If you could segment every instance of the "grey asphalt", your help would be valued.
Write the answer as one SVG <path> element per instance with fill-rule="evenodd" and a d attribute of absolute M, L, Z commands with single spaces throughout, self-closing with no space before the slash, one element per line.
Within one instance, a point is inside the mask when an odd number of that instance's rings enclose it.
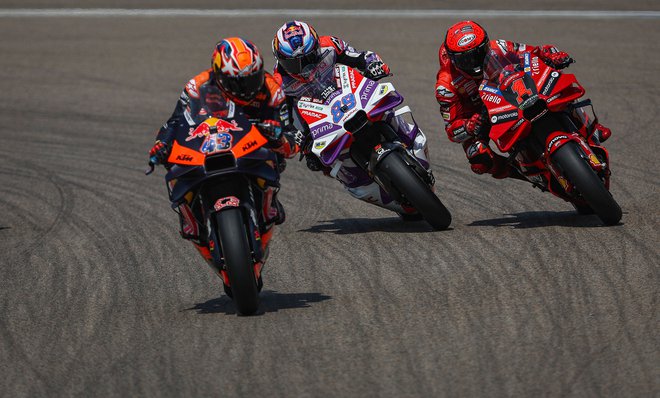
<path fill-rule="evenodd" d="M 284 18 L 8 18 L 0 19 L 0 337 L 0 396 L 271 396 L 275 397 L 506 396 L 660 396 L 659 313 L 660 214 L 659 129 L 660 22 L 646 19 L 585 20 L 480 18 L 492 36 L 535 44 L 552 43 L 571 53 L 579 62 L 571 67 L 596 105 L 597 114 L 615 133 L 608 143 L 613 171 L 611 190 L 625 212 L 620 226 L 602 227 L 595 216 L 577 216 L 570 205 L 521 181 L 500 181 L 471 173 L 460 146 L 447 141 L 433 94 L 438 48 L 451 19 L 368 19 L 312 18 L 320 34 L 336 34 L 359 48 L 378 51 L 396 74 L 391 80 L 404 96 L 429 139 L 439 196 L 454 215 L 452 230 L 434 233 L 423 223 L 402 223 L 393 214 L 350 198 L 337 182 L 313 173 L 296 160 L 288 163 L 281 196 L 289 217 L 276 233 L 267 267 L 260 316 L 238 317 L 218 281 L 189 244 L 178 237 L 176 219 L 167 202 L 162 170 L 149 178 L 142 174 L 156 129 L 167 119 L 185 82 L 208 65 L 212 46 L 220 36 L 240 35 L 254 39 L 271 65 L 269 40 Z M 597 2 L 604 9 L 652 9 L 656 2 Z M 6 6 L 49 6 L 40 1 L 6 2 Z M 516 2 L 504 2 L 498 8 L 515 9 Z M 155 2 L 141 1 L 134 6 L 151 7 Z M 447 7 L 464 8 L 460 2 L 449 2 Z M 83 5 L 105 6 L 100 0 Z"/>

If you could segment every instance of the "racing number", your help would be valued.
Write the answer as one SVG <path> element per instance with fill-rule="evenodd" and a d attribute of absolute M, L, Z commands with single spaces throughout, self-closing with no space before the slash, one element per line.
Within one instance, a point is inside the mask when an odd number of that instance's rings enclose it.
<path fill-rule="evenodd" d="M 333 122 L 337 123 L 341 120 L 345 113 L 354 108 L 356 104 L 355 97 L 353 93 L 349 93 L 333 104 L 331 108 L 331 112 L 333 117 Z"/>
<path fill-rule="evenodd" d="M 517 101 L 520 105 L 523 101 L 523 95 L 531 96 L 533 94 L 531 90 L 527 87 L 526 87 L 522 78 L 514 81 L 512 85 L 512 90 L 517 96 Z"/>
<path fill-rule="evenodd" d="M 217 134 L 212 134 L 206 138 L 202 145 L 201 149 L 200 147 L 201 152 L 208 154 L 224 151 L 230 148 L 232 139 L 232 135 L 225 133 L 219 133 Z"/>

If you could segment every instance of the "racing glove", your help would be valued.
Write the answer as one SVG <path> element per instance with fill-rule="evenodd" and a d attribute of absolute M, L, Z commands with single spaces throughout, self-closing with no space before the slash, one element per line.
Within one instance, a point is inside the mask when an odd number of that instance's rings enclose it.
<path fill-rule="evenodd" d="M 549 45 L 544 45 L 541 49 L 540 56 L 545 63 L 552 67 L 556 69 L 563 69 L 575 62 L 569 55 L 569 54 L 563 51 L 559 51 L 555 46 Z"/>
<path fill-rule="evenodd" d="M 481 137 L 484 133 L 487 127 L 487 115 L 484 111 L 473 115 L 465 124 L 465 129 L 468 134 L 472 136 L 477 138 Z"/>
<path fill-rule="evenodd" d="M 377 80 L 381 79 L 390 75 L 390 69 L 387 64 L 380 60 L 375 60 L 370 63 L 366 66 L 364 75 L 368 78 L 373 80 Z"/>
<path fill-rule="evenodd" d="M 279 143 L 282 133 L 281 122 L 274 120 L 265 120 L 257 125 L 259 130 L 265 138 L 267 138 L 270 144 Z"/>
<path fill-rule="evenodd" d="M 493 168 L 494 160 L 494 153 L 487 144 L 485 144 L 481 141 L 477 141 L 466 148 L 466 155 L 471 166 L 472 171 L 477 174 L 483 174 L 489 171 Z"/>
<path fill-rule="evenodd" d="M 150 160 L 154 164 L 165 164 L 169 156 L 170 150 L 170 144 L 157 140 L 154 144 L 149 152 Z"/>

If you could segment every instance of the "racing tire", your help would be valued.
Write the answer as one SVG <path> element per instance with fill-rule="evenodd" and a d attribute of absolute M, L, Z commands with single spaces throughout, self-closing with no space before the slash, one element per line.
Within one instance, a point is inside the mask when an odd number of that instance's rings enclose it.
<path fill-rule="evenodd" d="M 378 172 L 386 174 L 394 187 L 423 217 L 435 230 L 446 230 L 451 223 L 451 214 L 426 183 L 422 179 L 403 159 L 399 152 L 392 152 L 383 158 L 378 166 Z"/>
<path fill-rule="evenodd" d="M 552 156 L 553 160 L 561 169 L 564 175 L 575 187 L 598 217 L 607 225 L 613 225 L 618 224 L 622 216 L 622 210 L 588 162 L 580 156 L 580 150 L 578 146 L 575 142 L 568 142 L 556 151 Z"/>
<path fill-rule="evenodd" d="M 259 296 L 256 278 L 254 272 L 250 247 L 246 235 L 242 211 L 238 208 L 232 208 L 215 213 L 215 218 L 218 234 L 218 238 L 224 259 L 225 268 L 229 278 L 232 297 L 239 315 L 253 315 L 259 308 Z"/>

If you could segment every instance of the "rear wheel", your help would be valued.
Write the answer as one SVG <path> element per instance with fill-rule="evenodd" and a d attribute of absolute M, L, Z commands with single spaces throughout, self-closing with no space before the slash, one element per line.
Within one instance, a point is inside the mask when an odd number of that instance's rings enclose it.
<path fill-rule="evenodd" d="M 383 158 L 378 165 L 378 173 L 384 173 L 394 187 L 424 218 L 435 230 L 444 230 L 448 228 L 451 223 L 451 215 L 447 209 L 436 195 L 432 191 L 426 183 L 413 170 L 402 158 L 400 153 L 396 152 L 392 152 Z"/>
<path fill-rule="evenodd" d="M 252 258 L 250 248 L 247 239 L 243 215 L 239 208 L 232 208 L 218 212 L 215 216 L 218 234 L 218 238 L 224 259 L 225 267 L 229 278 L 231 291 L 238 313 L 242 315 L 252 315 L 258 310 L 259 300 L 257 282 L 254 273 Z"/>
<path fill-rule="evenodd" d="M 578 145 L 574 142 L 569 142 L 557 150 L 552 156 L 553 159 L 561 169 L 564 175 L 575 187 L 586 201 L 589 208 L 593 210 L 606 225 L 614 225 L 618 223 L 623 215 L 620 207 L 590 165 L 580 154 Z"/>

